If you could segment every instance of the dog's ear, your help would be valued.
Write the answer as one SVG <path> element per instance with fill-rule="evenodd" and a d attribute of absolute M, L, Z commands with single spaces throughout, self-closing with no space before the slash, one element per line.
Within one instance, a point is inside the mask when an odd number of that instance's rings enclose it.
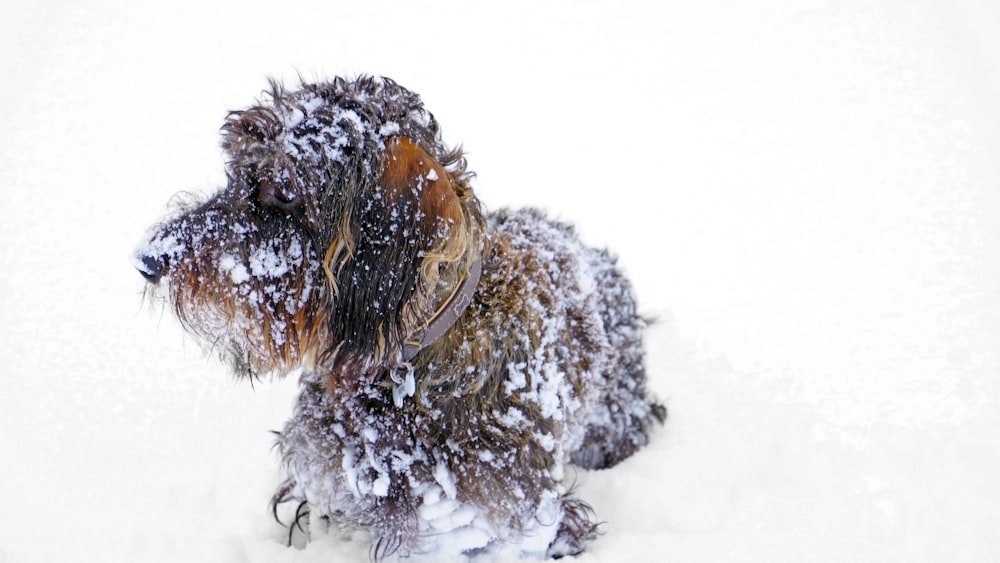
<path fill-rule="evenodd" d="M 342 360 L 370 358 L 376 365 L 355 367 L 363 370 L 394 365 L 404 340 L 433 313 L 438 295 L 457 278 L 470 241 L 462 199 L 445 167 L 419 146 L 405 138 L 388 140 L 380 174 L 368 193 L 353 202 L 341 227 L 340 240 L 335 242 L 327 256 L 328 274 L 335 285 L 334 310 L 330 318 L 334 334 L 340 336 Z"/>
<path fill-rule="evenodd" d="M 397 138 L 388 143 L 386 159 L 380 182 L 382 189 L 390 199 L 398 201 L 412 198 L 412 202 L 419 205 L 420 223 L 425 227 L 433 227 L 434 223 L 445 226 L 460 225 L 463 220 L 460 200 L 445 168 L 425 151 L 405 138 Z"/>

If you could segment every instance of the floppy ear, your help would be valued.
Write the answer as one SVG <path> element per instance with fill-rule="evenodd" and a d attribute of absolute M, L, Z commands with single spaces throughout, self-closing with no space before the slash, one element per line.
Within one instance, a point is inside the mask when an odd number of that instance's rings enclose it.
<path fill-rule="evenodd" d="M 445 168 L 426 152 L 415 144 L 404 138 L 397 138 L 388 142 L 386 159 L 380 183 L 384 191 L 388 193 L 390 199 L 401 200 L 410 196 L 417 199 L 425 226 L 431 227 L 433 222 L 445 226 L 461 225 L 463 219 L 460 201 Z"/>
<path fill-rule="evenodd" d="M 337 286 L 331 323 L 336 342 L 340 342 L 339 360 L 357 364 L 352 367 L 364 371 L 374 368 L 394 366 L 398 360 L 403 340 L 432 314 L 437 294 L 457 276 L 456 272 L 469 244 L 461 200 L 446 169 L 423 149 L 404 137 L 388 140 L 381 172 L 368 193 L 359 194 L 360 201 L 351 202 L 349 216 L 342 227 L 349 241 L 334 253 L 342 256 L 328 256 L 328 266 Z"/>

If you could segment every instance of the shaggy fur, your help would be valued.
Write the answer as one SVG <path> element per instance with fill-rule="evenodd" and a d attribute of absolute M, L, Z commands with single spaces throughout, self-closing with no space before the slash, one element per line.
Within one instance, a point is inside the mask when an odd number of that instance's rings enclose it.
<path fill-rule="evenodd" d="M 275 83 L 259 105 L 230 114 L 223 128 L 229 184 L 206 202 L 186 206 L 156 229 L 138 253 L 137 266 L 150 283 L 164 293 L 183 324 L 231 360 L 238 374 L 295 374 L 302 384 L 298 404 L 277 442 L 289 475 L 273 502 L 301 503 L 294 526 L 305 514 L 369 531 L 375 556 L 482 552 L 555 557 L 579 553 L 597 533 L 592 512 L 563 483 L 563 465 L 571 462 L 585 468 L 611 467 L 647 443 L 654 420 L 664 420 L 665 410 L 646 396 L 640 321 L 629 285 L 606 252 L 582 246 L 571 227 L 550 220 L 537 210 L 485 212 L 471 190 L 462 152 L 442 145 L 436 121 L 415 95 L 387 79 L 363 78 L 304 85 L 292 92 Z M 464 284 L 476 292 L 441 339 L 421 343 L 419 336 Z M 467 282 L 481 262 L 481 278 Z M 404 355 L 407 343 L 420 351 Z"/>

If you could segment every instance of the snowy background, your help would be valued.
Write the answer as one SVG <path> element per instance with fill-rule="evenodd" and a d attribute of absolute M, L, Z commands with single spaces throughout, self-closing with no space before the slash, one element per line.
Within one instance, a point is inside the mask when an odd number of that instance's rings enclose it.
<path fill-rule="evenodd" d="M 271 437 L 290 411 L 295 382 L 250 385 L 236 382 L 181 331 L 170 314 L 141 308 L 141 281 L 129 257 L 177 190 L 212 191 L 224 182 L 218 130 L 227 111 L 251 104 L 272 76 L 288 81 L 361 73 L 383 74 L 422 94 L 450 144 L 465 144 L 479 197 L 490 207 L 536 205 L 577 223 L 588 241 L 613 248 L 634 280 L 643 311 L 661 321 L 647 333 L 652 388 L 669 405 L 671 418 L 650 447 L 610 472 L 578 472 L 579 490 L 606 523 L 605 533 L 579 561 L 762 562 L 1000 561 L 1000 8 L 990 0 L 865 2 L 860 0 L 647 2 L 621 1 L 404 2 L 171 2 L 13 1 L 0 10 L 0 561 L 159 561 L 234 562 L 365 561 L 367 546 L 321 535 L 304 550 L 286 548 L 266 506 L 279 475 Z"/>

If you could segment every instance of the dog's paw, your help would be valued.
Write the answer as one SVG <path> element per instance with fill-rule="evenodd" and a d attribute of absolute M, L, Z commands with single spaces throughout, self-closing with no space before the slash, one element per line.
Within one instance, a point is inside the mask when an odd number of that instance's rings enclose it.
<path fill-rule="evenodd" d="M 595 515 L 593 509 L 585 502 L 576 498 L 565 496 L 562 500 L 562 519 L 555 537 L 547 549 L 546 557 L 556 559 L 564 557 L 577 555 L 584 551 L 587 544 L 599 535 L 599 524 L 593 521 Z"/>

